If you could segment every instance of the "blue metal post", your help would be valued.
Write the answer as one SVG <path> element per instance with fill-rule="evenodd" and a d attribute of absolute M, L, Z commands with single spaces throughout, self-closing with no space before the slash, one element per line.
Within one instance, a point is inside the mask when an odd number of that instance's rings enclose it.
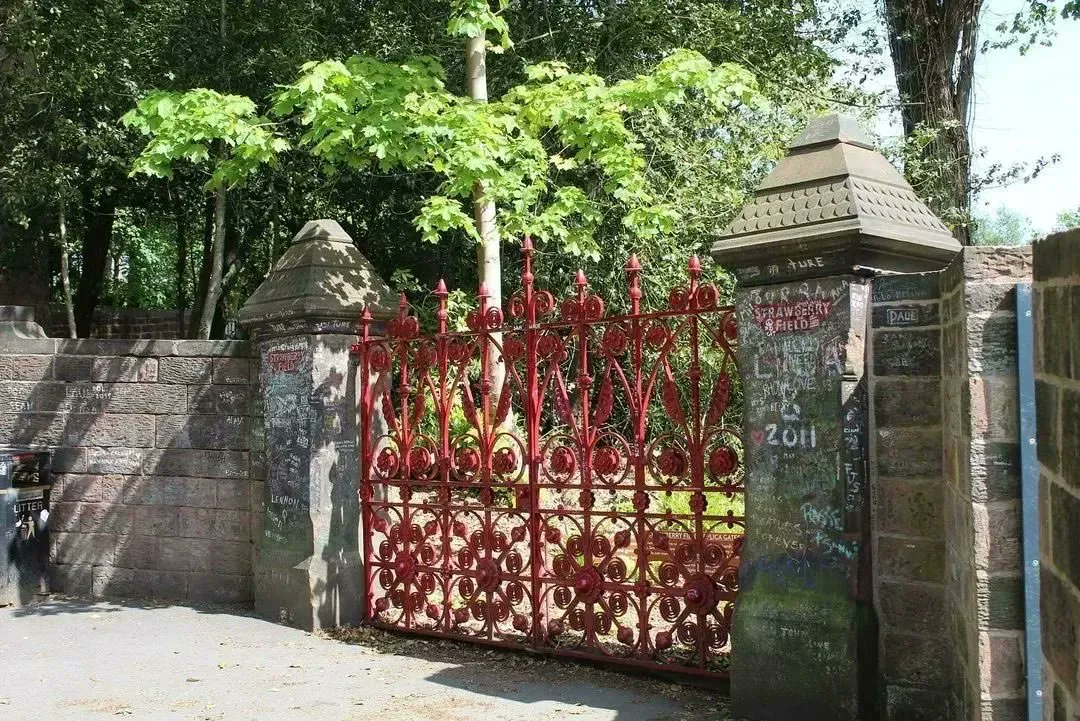
<path fill-rule="evenodd" d="M 1031 284 L 1022 283 L 1017 285 L 1016 301 L 1017 319 L 1017 360 L 1019 393 L 1021 484 L 1025 613 L 1025 648 L 1027 679 L 1027 704 L 1029 721 L 1039 721 L 1043 718 L 1042 657 L 1040 607 L 1039 515 L 1038 510 L 1039 475 L 1036 436 L 1036 409 L 1033 359 L 1034 347 Z"/>

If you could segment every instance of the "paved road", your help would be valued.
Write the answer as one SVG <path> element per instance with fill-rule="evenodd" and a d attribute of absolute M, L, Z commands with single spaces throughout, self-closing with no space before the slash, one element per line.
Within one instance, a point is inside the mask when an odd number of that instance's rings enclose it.
<path fill-rule="evenodd" d="M 93 721 L 119 718 L 170 721 L 678 721 L 723 721 L 724 697 L 702 690 L 616 673 L 562 660 L 551 660 L 457 644 L 403 638 L 361 630 L 348 635 L 348 642 L 313 635 L 253 618 L 243 610 L 57 599 L 25 609 L 0 609 L 0 721 Z"/>

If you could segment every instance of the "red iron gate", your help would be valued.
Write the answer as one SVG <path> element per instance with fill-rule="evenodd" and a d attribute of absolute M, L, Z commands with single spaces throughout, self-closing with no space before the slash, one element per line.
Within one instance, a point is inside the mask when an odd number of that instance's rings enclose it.
<path fill-rule="evenodd" d="M 439 282 L 438 332 L 424 337 L 403 296 L 398 317 L 388 322 L 385 337 L 373 337 L 371 314 L 364 312 L 363 337 L 357 347 L 361 384 L 361 497 L 364 527 L 367 623 L 393 629 L 709 675 L 726 674 L 744 520 L 740 405 L 734 379 L 735 313 L 720 304 L 716 287 L 701 283 L 698 259 L 690 260 L 688 285 L 671 291 L 667 311 L 641 312 L 640 264 L 632 257 L 626 267 L 631 312 L 609 316 L 579 270 L 576 295 L 557 303 L 550 293 L 534 288 L 530 243 L 525 241 L 523 287 L 508 303 L 509 324 L 481 288 L 478 309 L 469 314 L 467 332 L 448 332 L 447 291 Z"/>

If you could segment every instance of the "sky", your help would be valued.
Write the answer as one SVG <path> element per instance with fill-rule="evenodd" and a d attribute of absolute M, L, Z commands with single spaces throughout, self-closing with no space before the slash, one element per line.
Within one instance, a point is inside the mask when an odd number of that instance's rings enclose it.
<path fill-rule="evenodd" d="M 990 51 L 979 58 L 976 68 L 972 145 L 986 149 L 986 156 L 978 164 L 1028 162 L 1057 153 L 1062 158 L 1033 181 L 985 191 L 977 200 L 976 212 L 991 213 L 1001 205 L 1028 216 L 1036 229 L 1043 232 L 1051 230 L 1060 211 L 1080 208 L 1080 21 L 1058 21 L 1058 34 L 1051 47 L 1035 47 L 1022 57 L 1015 49 Z M 1018 5 L 1017 0 L 992 0 L 984 10 L 983 27 L 992 29 Z"/>

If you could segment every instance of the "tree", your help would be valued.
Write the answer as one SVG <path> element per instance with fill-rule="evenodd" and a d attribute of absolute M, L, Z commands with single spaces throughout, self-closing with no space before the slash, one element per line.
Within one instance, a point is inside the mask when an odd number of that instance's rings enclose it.
<path fill-rule="evenodd" d="M 364 57 L 305 63 L 299 77 L 276 94 L 272 113 L 279 118 L 296 120 L 306 129 L 299 144 L 330 166 L 431 173 L 442 179 L 435 193 L 428 197 L 413 221 L 424 239 L 433 242 L 452 230 L 483 242 L 473 218 L 462 211 L 463 200 L 471 203 L 476 186 L 484 188 L 484 197 L 506 208 L 495 218 L 501 237 L 530 237 L 559 244 L 565 253 L 598 256 L 595 233 L 601 217 L 598 201 L 571 182 L 576 169 L 598 174 L 610 199 L 622 209 L 622 222 L 643 236 L 656 236 L 673 228 L 678 211 L 658 203 L 646 180 L 642 145 L 627 124 L 628 115 L 644 110 L 684 104 L 693 91 L 715 107 L 733 109 L 758 100 L 753 76 L 733 63 L 715 67 L 695 51 L 680 51 L 664 59 L 649 73 L 608 85 L 599 76 L 572 72 L 558 61 L 530 67 L 527 81 L 493 102 L 480 102 L 448 92 L 443 68 L 434 58 L 416 58 L 397 64 Z M 229 147 L 229 157 L 215 167 L 211 182 L 235 182 L 251 173 L 261 162 L 272 162 L 289 143 L 269 130 L 261 119 L 253 119 L 255 104 L 250 100 L 199 89 L 180 94 L 159 91 L 142 102 L 125 120 L 152 136 L 132 171 L 168 175 L 175 159 L 207 160 L 206 142 L 220 141 Z"/>
<path fill-rule="evenodd" d="M 972 230 L 971 245 L 1000 246 L 1013 246 L 1029 244 L 1035 239 L 1035 231 L 1029 218 L 1018 212 L 1000 205 L 991 216 L 976 217 Z"/>
<path fill-rule="evenodd" d="M 1056 231 L 1062 231 L 1076 228 L 1080 228 L 1080 205 L 1075 209 L 1062 211 L 1057 217 L 1054 229 Z"/>
<path fill-rule="evenodd" d="M 662 204 L 679 210 L 679 218 L 669 232 L 643 237 L 624 225 L 616 208 L 602 207 L 603 218 L 596 236 L 598 255 L 583 257 L 539 249 L 533 261 L 538 276 L 559 284 L 557 292 L 572 292 L 571 282 L 578 267 L 585 268 L 591 287 L 619 308 L 626 300 L 623 261 L 635 252 L 649 271 L 641 276 L 646 307 L 663 308 L 670 288 L 684 277 L 686 258 L 694 252 L 706 258 L 717 227 L 722 227 L 742 206 L 772 162 L 785 154 L 787 144 L 805 125 L 808 118 L 827 110 L 832 99 L 857 101 L 851 89 L 834 83 L 838 63 L 830 53 L 858 23 L 857 14 L 826 12 L 824 3 L 778 0 L 743 3 L 684 0 L 601 2 L 551 0 L 516 4 L 508 18 L 515 37 L 527 38 L 491 60 L 499 79 L 515 54 L 558 59 L 573 67 L 585 67 L 612 82 L 646 72 L 674 48 L 685 47 L 701 53 L 713 63 L 736 62 L 754 73 L 765 104 L 743 106 L 733 113 L 706 103 L 685 103 L 661 112 L 645 111 L 634 115 L 631 127 L 644 146 L 647 185 Z M 726 285 L 722 270 L 705 265 L 713 280 Z M 548 14 L 526 14 L 529 7 L 548 8 Z"/>
<path fill-rule="evenodd" d="M 198 338 L 210 338 L 211 327 L 221 294 L 224 257 L 226 188 L 240 185 L 263 164 L 276 162 L 276 154 L 286 149 L 288 144 L 265 127 L 266 121 L 256 115 L 256 105 L 247 98 L 234 95 L 223 95 L 213 90 L 200 89 L 181 94 L 164 91 L 152 93 L 122 118 L 122 122 L 152 137 L 136 161 L 131 173 L 172 178 L 174 162 L 184 160 L 199 164 L 209 164 L 214 167 L 205 187 L 214 197 L 213 244 L 207 295 L 198 322 Z"/>
<path fill-rule="evenodd" d="M 492 12 L 488 0 L 455 0 L 454 14 L 448 26 L 449 34 L 465 36 L 466 85 L 468 97 L 480 103 L 488 103 L 487 62 L 488 30 L 499 32 L 501 43 L 495 47 L 501 50 L 510 44 L 508 27 L 505 21 Z M 477 274 L 478 286 L 486 291 L 491 306 L 502 307 L 501 239 L 496 221 L 497 206 L 483 184 L 478 182 L 472 189 L 473 215 L 479 239 L 477 250 Z M 491 384 L 494 390 L 493 403 L 497 406 L 505 378 L 505 366 L 502 360 L 502 334 L 495 335 L 488 351 L 488 365 Z M 506 10 L 507 0 L 499 0 L 499 10 Z"/>
<path fill-rule="evenodd" d="M 448 33 L 465 37 L 466 84 L 468 97 L 480 103 L 488 103 L 487 63 L 487 32 L 492 29 L 500 34 L 501 42 L 496 48 L 501 50 L 510 45 L 509 28 L 504 20 L 491 11 L 488 0 L 455 0 L 454 14 L 448 26 Z M 478 265 L 477 270 L 478 282 L 486 288 L 492 305 L 502 307 L 500 235 L 496 222 L 497 209 L 494 201 L 487 193 L 483 184 L 478 183 L 472 190 L 474 222 L 480 239 L 477 247 Z M 507 0 L 499 0 L 499 10 L 506 10 Z M 501 379 L 496 379 L 496 385 L 501 387 Z M 492 349 L 493 357 L 499 355 Z"/>
<path fill-rule="evenodd" d="M 43 280 L 36 271 L 46 263 L 54 248 L 58 246 L 65 303 L 71 294 L 71 278 L 64 268 L 73 251 L 92 256 L 99 245 L 100 234 L 89 232 L 102 225 L 83 210 L 84 194 L 72 191 L 86 174 L 85 153 L 79 150 L 92 144 L 99 153 L 109 146 L 103 135 L 70 122 L 70 97 L 78 95 L 83 104 L 90 107 L 99 99 L 89 94 L 81 78 L 56 71 L 72 20 L 102 30 L 102 24 L 82 13 L 54 14 L 52 28 L 47 27 L 45 19 L 34 12 L 31 3 L 8 3 L 0 13 L 0 71 L 3 77 L 0 87 L 0 153 L 7 159 L 0 167 L 0 217 L 8 227 L 10 236 L 22 236 L 28 250 L 31 238 L 40 239 L 37 249 L 5 259 L 10 274 L 37 288 Z M 104 48 L 91 43 L 72 42 L 73 50 L 84 53 L 84 72 L 91 72 Z M 80 300 L 92 296 L 93 284 L 79 277 L 77 293 Z M 68 214 L 68 201 L 75 203 L 75 213 Z M 61 236 L 59 244 L 51 242 L 56 233 Z M 79 311 L 78 320 L 85 321 L 87 314 Z M 86 236 L 82 243 L 71 236 Z M 30 293 L 30 302 L 39 299 Z"/>
<path fill-rule="evenodd" d="M 921 131 L 933 134 L 925 145 L 924 153 L 938 164 L 940 188 L 935 189 L 935 205 L 955 227 L 955 236 L 964 244 L 969 243 L 969 232 L 962 218 L 970 205 L 970 148 L 969 127 L 971 92 L 978 41 L 978 19 L 983 0 L 885 0 L 885 15 L 888 25 L 890 46 L 897 86 L 901 101 L 901 116 L 905 135 L 910 137 Z"/>
<path fill-rule="evenodd" d="M 897 86 L 901 103 L 901 115 L 905 137 L 919 138 L 917 145 L 921 156 L 914 174 L 910 168 L 908 174 L 942 217 L 953 226 L 955 236 L 964 245 L 972 241 L 969 220 L 972 192 L 970 128 L 972 91 L 977 54 L 980 50 L 979 34 L 983 0 L 884 0 L 884 11 Z M 1006 36 L 983 46 L 1003 47 L 1019 43 L 1023 49 L 1048 37 L 1056 14 L 1051 5 L 1043 0 L 1028 0 L 1010 25 L 1002 24 L 997 28 Z M 1062 14 L 1068 17 L 1080 15 L 1080 2 L 1074 0 L 1064 4 Z"/>

